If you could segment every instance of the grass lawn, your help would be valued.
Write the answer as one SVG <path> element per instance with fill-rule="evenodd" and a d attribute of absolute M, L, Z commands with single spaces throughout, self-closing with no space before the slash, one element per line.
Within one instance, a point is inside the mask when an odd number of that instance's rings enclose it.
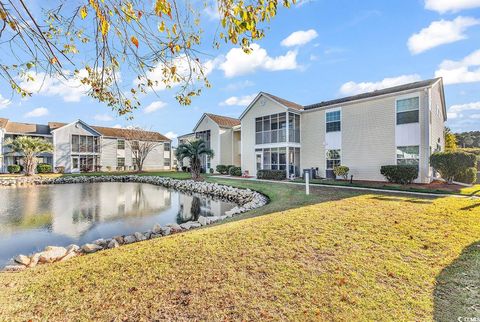
<path fill-rule="evenodd" d="M 470 187 L 466 187 L 458 185 L 449 185 L 444 183 L 418 184 L 414 184 L 404 185 L 384 182 L 364 181 L 355 181 L 351 184 L 349 181 L 339 180 L 314 179 L 310 181 L 313 184 L 338 186 L 361 187 L 396 191 L 419 192 L 437 194 L 453 194 L 471 196 L 480 196 L 480 184 L 475 184 Z M 303 178 L 298 178 L 294 181 L 300 182 L 304 182 Z"/>
<path fill-rule="evenodd" d="M 133 320 L 429 320 L 452 321 L 459 316 L 478 317 L 480 261 L 480 249 L 476 244 L 480 238 L 480 200 L 464 198 L 419 198 L 317 187 L 313 188 L 309 197 L 303 195 L 303 187 L 273 183 L 232 180 L 209 177 L 208 180 L 258 190 L 268 195 L 272 202 L 261 209 L 239 216 L 239 220 L 76 258 L 67 262 L 37 267 L 20 273 L 0 273 L 0 320 Z"/>

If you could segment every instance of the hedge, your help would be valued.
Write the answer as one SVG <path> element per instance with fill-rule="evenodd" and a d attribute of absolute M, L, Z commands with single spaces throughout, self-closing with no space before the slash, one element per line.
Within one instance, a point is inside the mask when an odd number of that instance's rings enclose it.
<path fill-rule="evenodd" d="M 242 172 L 241 167 L 231 167 L 229 171 L 229 175 L 232 176 L 242 176 Z"/>
<path fill-rule="evenodd" d="M 225 165 L 217 165 L 216 167 L 216 171 L 221 174 L 225 174 L 224 175 L 228 173 L 227 170 L 228 172 L 227 166 Z"/>
<path fill-rule="evenodd" d="M 476 176 L 472 176 L 472 171 L 476 171 L 469 168 L 476 168 L 477 156 L 473 154 L 459 151 L 454 152 L 438 152 L 431 155 L 430 160 L 431 166 L 440 173 L 441 177 L 451 184 L 454 181 L 458 181 L 466 183 L 471 183 L 475 182 Z"/>
<path fill-rule="evenodd" d="M 8 165 L 7 167 L 7 171 L 12 174 L 14 173 L 18 173 L 22 170 L 21 169 L 20 165 L 13 164 L 15 165 Z"/>
<path fill-rule="evenodd" d="M 37 166 L 37 173 L 51 173 L 52 171 L 52 166 L 50 164 L 44 163 L 39 163 Z"/>
<path fill-rule="evenodd" d="M 275 180 L 285 180 L 286 178 L 286 171 L 284 170 L 258 170 L 257 173 L 257 177 L 258 179 Z"/>
<path fill-rule="evenodd" d="M 388 181 L 393 183 L 406 184 L 412 183 L 418 176 L 419 171 L 418 166 L 414 165 L 385 165 L 387 166 L 382 166 L 380 171 L 383 176 L 385 176 Z"/>

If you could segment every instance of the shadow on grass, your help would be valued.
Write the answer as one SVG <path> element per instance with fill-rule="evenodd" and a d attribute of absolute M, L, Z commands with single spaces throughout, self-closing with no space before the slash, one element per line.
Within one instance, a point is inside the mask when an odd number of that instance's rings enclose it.
<path fill-rule="evenodd" d="M 372 199 L 384 201 L 406 202 L 410 203 L 419 204 L 432 204 L 433 202 L 433 200 L 423 199 L 409 199 L 397 197 L 379 196 L 371 197 L 371 199 Z M 423 195 L 422 198 L 424 198 Z"/>
<path fill-rule="evenodd" d="M 472 318 L 480 320 L 480 241 L 466 247 L 462 252 L 461 255 L 448 266 L 443 269 L 436 279 L 436 285 L 433 293 L 434 299 L 434 321 L 470 321 Z M 461 317 L 465 319 L 458 319 Z"/>
<path fill-rule="evenodd" d="M 473 209 L 477 207 L 480 207 L 480 202 L 477 203 L 466 207 L 461 208 L 461 210 L 469 210 Z"/>

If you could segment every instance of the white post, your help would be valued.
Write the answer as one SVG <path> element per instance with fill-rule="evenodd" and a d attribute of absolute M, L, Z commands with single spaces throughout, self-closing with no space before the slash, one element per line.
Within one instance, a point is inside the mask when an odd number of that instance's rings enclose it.
<path fill-rule="evenodd" d="M 309 172 L 306 172 L 305 175 L 305 181 L 306 195 L 309 195 Z"/>

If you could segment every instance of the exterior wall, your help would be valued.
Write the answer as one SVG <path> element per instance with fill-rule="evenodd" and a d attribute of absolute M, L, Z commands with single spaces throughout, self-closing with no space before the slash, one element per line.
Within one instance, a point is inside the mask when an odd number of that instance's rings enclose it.
<path fill-rule="evenodd" d="M 220 128 L 217 123 L 213 121 L 206 115 L 194 131 L 199 132 L 210 130 L 210 146 L 214 152 L 214 156 L 211 160 L 211 168 L 216 169 L 216 165 L 222 164 L 221 161 L 222 152 L 221 149 Z M 208 171 L 210 169 L 207 169 L 207 173 Z"/>
<path fill-rule="evenodd" d="M 143 165 L 144 170 L 150 170 L 148 171 L 157 170 L 167 170 L 171 168 L 169 167 L 165 167 L 164 164 L 164 145 L 165 144 L 161 143 L 157 145 L 156 145 L 152 151 L 148 154 L 144 162 L 144 167 Z"/>
<path fill-rule="evenodd" d="M 325 143 L 325 133 L 326 129 L 325 120 L 325 110 L 318 110 L 313 112 L 305 112 L 301 114 L 301 145 L 300 170 L 312 168 L 318 168 L 319 174 L 320 176 L 325 177 L 326 163 L 325 159 L 326 151 L 324 143 Z"/>
<path fill-rule="evenodd" d="M 87 127 L 81 123 L 77 122 L 60 128 L 53 132 L 53 142 L 54 148 L 53 159 L 54 167 L 58 167 L 61 166 L 65 167 L 65 172 L 71 172 L 72 168 L 71 151 L 71 135 L 89 135 L 98 136 L 98 134 Z M 95 155 L 95 153 L 82 153 L 82 155 Z"/>
<path fill-rule="evenodd" d="M 116 138 L 112 138 L 102 137 L 101 142 L 101 158 L 100 160 L 103 172 L 104 171 L 106 171 L 108 166 L 112 170 L 116 170 L 117 164 L 117 140 Z"/>
<path fill-rule="evenodd" d="M 420 145 L 420 168 L 418 182 L 429 182 L 429 157 L 430 145 L 427 140 L 429 136 L 428 115 L 428 96 L 423 89 L 406 94 L 402 94 L 345 104 L 341 108 L 341 164 L 350 167 L 350 174 L 357 180 L 386 181 L 380 173 L 380 166 L 385 165 L 396 165 L 396 147 L 402 145 Z M 331 108 L 308 111 L 302 113 L 301 122 L 301 168 L 319 168 L 319 176 L 326 177 L 326 151 L 334 140 L 327 140 L 325 129 L 325 111 L 333 110 L 341 106 L 335 106 Z M 415 124 L 396 125 L 396 99 L 413 96 L 420 96 L 419 123 Z M 437 136 L 443 131 L 443 120 L 438 122 L 435 132 Z"/>
<path fill-rule="evenodd" d="M 242 171 L 248 171 L 251 176 L 256 176 L 255 149 L 255 118 L 267 115 L 286 112 L 285 108 L 279 104 L 271 100 L 261 96 L 255 103 L 246 114 L 242 116 L 241 123 L 241 165 Z M 261 146 L 269 147 L 268 143 Z M 286 146 L 286 143 L 281 143 L 285 146 Z"/>
<path fill-rule="evenodd" d="M 436 85 L 432 87 L 430 96 L 431 100 L 430 125 L 430 148 L 431 154 L 437 150 L 437 145 L 441 145 L 440 146 L 441 151 L 445 151 L 445 146 L 444 133 L 445 125 L 444 121 L 446 117 L 444 114 L 443 100 L 441 94 L 441 87 L 438 82 Z M 429 171 L 431 176 L 434 176 L 433 170 L 430 167 Z"/>
<path fill-rule="evenodd" d="M 233 144 L 232 155 L 233 160 L 232 164 L 236 166 L 241 166 L 241 131 L 236 130 L 238 131 L 233 131 L 232 136 L 232 140 Z"/>
<path fill-rule="evenodd" d="M 4 157 L 3 153 L 4 147 L 3 149 L 4 143 L 4 132 L 2 128 L 0 128 L 0 173 L 7 172 L 6 166 L 4 164 Z"/>

